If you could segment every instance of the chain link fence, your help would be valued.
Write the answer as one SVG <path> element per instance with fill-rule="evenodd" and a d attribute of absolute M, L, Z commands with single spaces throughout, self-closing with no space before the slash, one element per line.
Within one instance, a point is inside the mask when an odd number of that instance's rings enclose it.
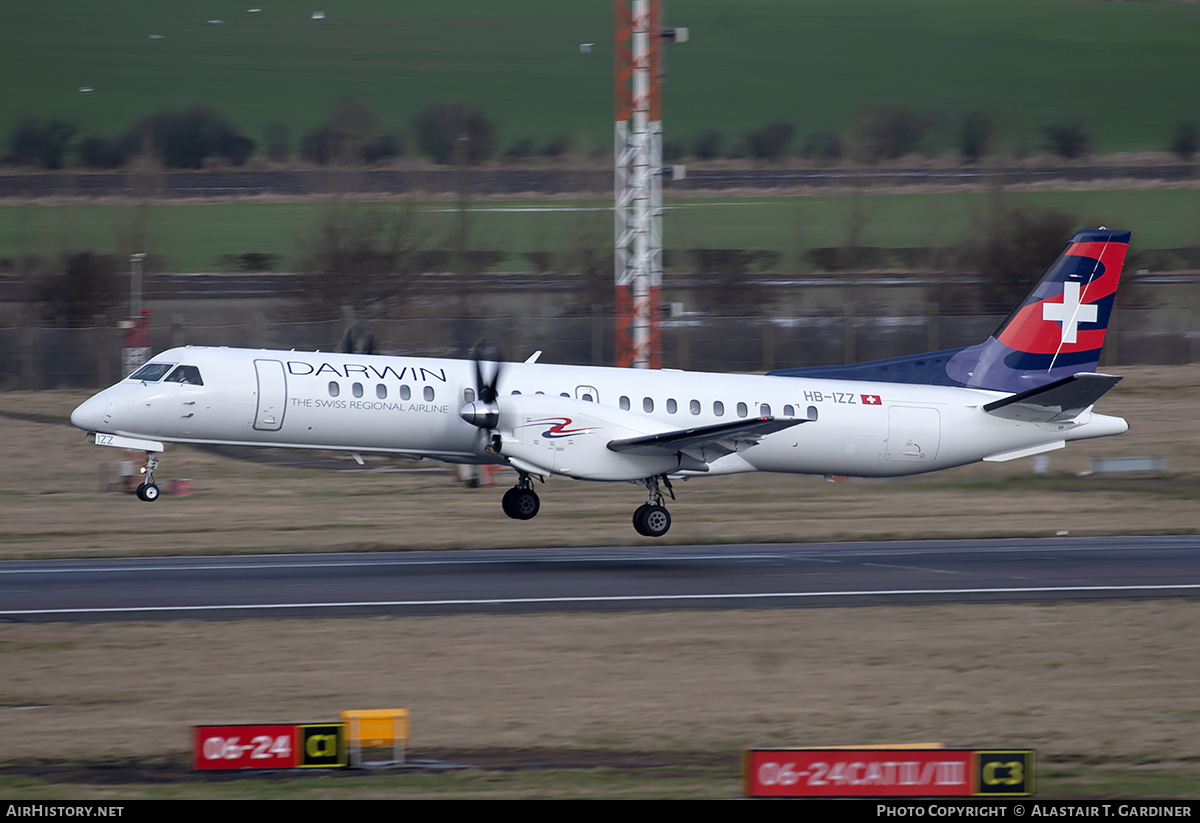
<path fill-rule="evenodd" d="M 299 323 L 269 322 L 193 325 L 178 321 L 151 328 L 151 352 L 183 345 L 346 351 L 348 342 L 356 351 L 427 357 L 469 357 L 478 344 L 509 359 L 520 360 L 542 349 L 541 362 L 581 365 L 610 365 L 614 356 L 614 319 L 606 314 L 585 317 L 424 318 L 360 322 L 348 328 L 344 321 Z M 775 317 L 682 316 L 665 319 L 661 327 L 664 367 L 708 371 L 754 372 L 777 368 L 836 365 L 970 345 L 986 339 L 1004 316 L 864 316 L 847 313 L 841 316 Z M 52 328 L 0 327 L 0 390 L 30 390 L 103 387 L 121 379 L 122 330 L 114 328 Z M 1113 316 L 1101 367 L 1111 369 L 1130 364 L 1181 364 L 1200 361 L 1200 330 L 1162 328 L 1160 312 L 1123 309 Z"/>

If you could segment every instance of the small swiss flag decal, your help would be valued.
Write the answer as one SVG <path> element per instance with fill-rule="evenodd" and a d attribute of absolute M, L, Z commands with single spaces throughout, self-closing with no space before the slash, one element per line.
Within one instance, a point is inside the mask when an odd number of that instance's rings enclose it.
<path fill-rule="evenodd" d="M 881 398 L 877 395 L 867 395 L 860 395 L 862 403 L 865 405 L 871 405 L 876 406 L 881 405 Z"/>

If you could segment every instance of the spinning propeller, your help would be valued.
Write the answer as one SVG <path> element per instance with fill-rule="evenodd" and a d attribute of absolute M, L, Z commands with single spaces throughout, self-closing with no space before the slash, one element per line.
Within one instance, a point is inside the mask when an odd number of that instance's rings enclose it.
<path fill-rule="evenodd" d="M 476 381 L 476 400 L 465 405 L 460 411 L 460 416 L 463 420 L 484 430 L 494 430 L 498 425 L 500 412 L 497 400 L 499 395 L 498 385 L 503 365 L 499 362 L 495 363 L 490 381 L 485 380 L 483 362 L 477 353 L 474 360 Z"/>

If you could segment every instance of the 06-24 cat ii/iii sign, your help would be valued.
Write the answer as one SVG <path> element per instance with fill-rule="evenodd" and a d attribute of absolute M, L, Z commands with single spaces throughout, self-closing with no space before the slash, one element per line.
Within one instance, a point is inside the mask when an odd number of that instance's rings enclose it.
<path fill-rule="evenodd" d="M 746 796 L 754 797 L 810 796 L 815 797 L 912 797 L 1027 796 L 1033 793 L 1035 754 L 1033 750 L 1011 750 L 828 748 L 824 749 L 748 749 L 743 755 L 743 779 Z"/>

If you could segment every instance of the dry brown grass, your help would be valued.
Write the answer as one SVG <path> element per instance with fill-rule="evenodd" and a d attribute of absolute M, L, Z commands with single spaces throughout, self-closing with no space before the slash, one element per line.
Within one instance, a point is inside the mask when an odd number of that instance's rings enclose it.
<path fill-rule="evenodd" d="M 1175 761 L 1200 759 L 1200 603 L 1155 602 L 1130 604 L 959 606 L 584 615 L 0 626 L 0 655 L 6 673 L 0 695 L 2 709 L 6 739 L 22 743 L 0 760 L 40 757 L 88 758 L 185 752 L 191 724 L 334 721 L 340 709 L 406 707 L 412 711 L 416 749 L 528 748 L 735 752 L 748 745 L 820 745 L 941 740 L 949 745 L 1035 747 L 1042 758 L 1091 757 L 1101 761 Z"/>

